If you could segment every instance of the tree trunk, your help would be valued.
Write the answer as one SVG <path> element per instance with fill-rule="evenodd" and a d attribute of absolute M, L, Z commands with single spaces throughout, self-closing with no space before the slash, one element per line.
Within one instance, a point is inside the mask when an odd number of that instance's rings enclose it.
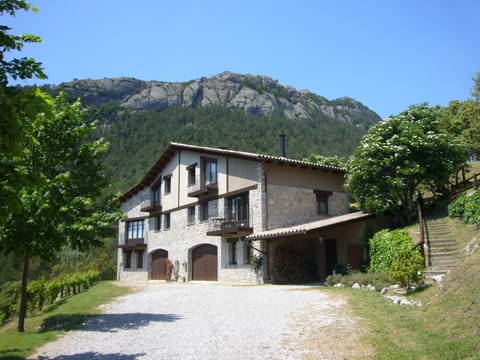
<path fill-rule="evenodd" d="M 30 253 L 30 249 L 25 249 L 24 256 L 24 262 L 22 278 L 21 289 L 21 297 L 19 313 L 18 326 L 18 332 L 25 332 L 25 326 L 24 326 L 27 313 L 27 286 L 29 266 L 31 254 Z"/>

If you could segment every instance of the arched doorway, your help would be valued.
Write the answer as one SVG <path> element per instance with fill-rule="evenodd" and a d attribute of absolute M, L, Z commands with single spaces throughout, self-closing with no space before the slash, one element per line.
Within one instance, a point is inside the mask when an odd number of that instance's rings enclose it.
<path fill-rule="evenodd" d="M 151 265 L 152 263 L 151 272 L 151 279 L 154 280 L 165 280 L 166 274 L 166 261 L 168 258 L 168 251 L 161 249 L 157 250 L 156 250 L 151 254 L 152 260 Z"/>
<path fill-rule="evenodd" d="M 197 247 L 192 250 L 192 280 L 214 281 L 218 281 L 218 271 L 217 250 L 217 246 L 208 244 L 204 244 Z"/>

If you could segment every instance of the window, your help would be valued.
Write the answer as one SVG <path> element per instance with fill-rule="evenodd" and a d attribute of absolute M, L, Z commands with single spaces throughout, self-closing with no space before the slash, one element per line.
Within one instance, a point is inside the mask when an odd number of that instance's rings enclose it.
<path fill-rule="evenodd" d="M 139 239 L 143 239 L 144 237 L 144 220 L 142 219 L 142 220 L 127 221 L 127 240 Z"/>
<path fill-rule="evenodd" d="M 195 206 L 194 206 L 187 208 L 187 224 L 190 225 L 194 224 L 195 222 Z"/>
<path fill-rule="evenodd" d="M 164 213 L 164 228 L 165 230 L 170 229 L 171 223 L 171 215 L 170 213 L 166 213 L 165 215 Z"/>
<path fill-rule="evenodd" d="M 137 259 L 137 268 L 143 268 L 143 260 L 144 250 L 138 250 L 136 251 Z"/>
<path fill-rule="evenodd" d="M 237 196 L 232 197 L 227 199 L 227 209 L 226 218 L 231 221 L 248 223 L 249 215 L 249 193 L 244 193 Z"/>
<path fill-rule="evenodd" d="M 322 191 L 315 191 L 316 197 L 316 211 L 317 215 L 321 215 L 328 214 L 328 200 L 329 196 L 333 193 L 330 192 Z"/>
<path fill-rule="evenodd" d="M 171 193 L 171 179 L 172 175 L 169 175 L 164 177 L 164 193 L 167 194 Z"/>
<path fill-rule="evenodd" d="M 188 186 L 191 186 L 196 184 L 196 164 L 194 164 L 187 167 L 188 177 Z"/>
<path fill-rule="evenodd" d="M 161 193 L 160 184 L 159 184 L 154 187 L 152 187 L 152 205 L 159 205 L 161 202 Z"/>
<path fill-rule="evenodd" d="M 204 175 L 204 184 L 208 186 L 209 185 L 213 185 L 217 183 L 217 160 L 215 159 L 204 159 L 203 165 Z"/>
<path fill-rule="evenodd" d="M 126 269 L 130 269 L 131 267 L 131 263 L 132 251 L 127 251 L 123 254 L 125 254 L 125 267 Z"/>
<path fill-rule="evenodd" d="M 237 263 L 237 256 L 236 252 L 237 244 L 237 239 L 229 239 L 227 240 L 228 246 L 228 257 L 229 265 L 236 265 Z"/>
<path fill-rule="evenodd" d="M 161 230 L 162 218 L 162 216 L 160 215 L 156 215 L 154 218 L 154 230 L 159 231 Z"/>
<path fill-rule="evenodd" d="M 202 221 L 208 220 L 208 202 L 203 202 L 199 204 L 199 220 Z"/>
<path fill-rule="evenodd" d="M 212 200 L 210 201 L 206 201 L 199 204 L 199 220 L 201 221 L 205 221 L 209 219 L 210 218 L 219 216 L 218 215 L 218 201 L 216 200 Z"/>

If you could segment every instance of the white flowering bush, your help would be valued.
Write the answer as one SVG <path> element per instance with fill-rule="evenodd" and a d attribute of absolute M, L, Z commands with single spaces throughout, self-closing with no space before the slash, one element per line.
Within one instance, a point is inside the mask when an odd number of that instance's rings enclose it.
<path fill-rule="evenodd" d="M 466 161 L 466 151 L 465 146 L 448 133 L 440 128 L 437 121 L 438 111 L 423 104 L 411 108 L 372 127 L 364 137 L 347 164 L 347 172 L 346 187 L 363 210 L 379 213 L 390 212 L 397 216 L 404 225 L 409 223 L 415 210 L 416 199 L 420 191 L 428 189 L 435 194 L 439 188 L 445 187 L 449 182 L 450 175 Z"/>

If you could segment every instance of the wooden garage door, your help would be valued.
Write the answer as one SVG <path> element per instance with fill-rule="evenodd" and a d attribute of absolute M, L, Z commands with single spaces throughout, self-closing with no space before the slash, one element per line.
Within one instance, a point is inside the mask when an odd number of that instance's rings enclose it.
<path fill-rule="evenodd" d="M 218 280 L 217 272 L 218 268 L 217 259 L 217 247 L 213 245 L 205 244 L 199 246 L 192 251 L 192 280 L 214 281 Z"/>
<path fill-rule="evenodd" d="M 165 280 L 166 272 L 166 261 L 168 258 L 168 253 L 166 250 L 160 249 L 161 250 L 157 250 L 152 253 L 152 260 L 151 279 L 154 280 Z"/>

